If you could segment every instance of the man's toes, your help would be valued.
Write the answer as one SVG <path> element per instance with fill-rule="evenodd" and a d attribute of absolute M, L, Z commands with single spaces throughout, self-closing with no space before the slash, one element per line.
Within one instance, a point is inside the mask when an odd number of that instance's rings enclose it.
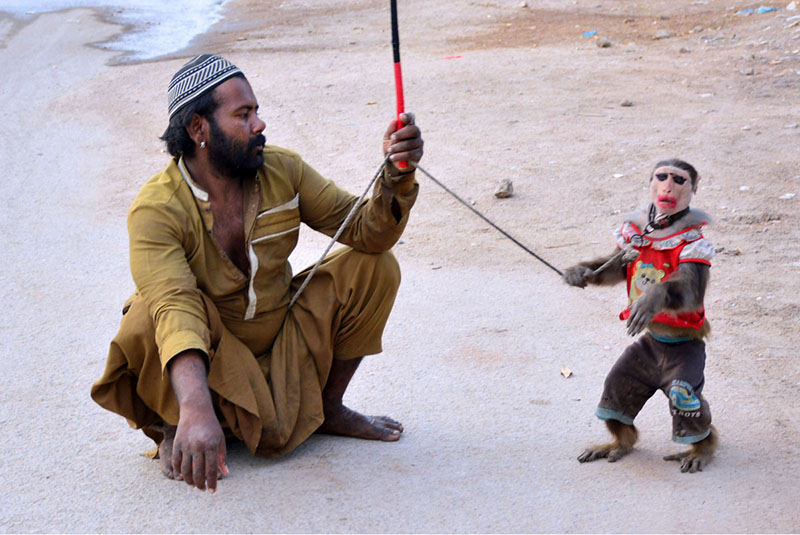
<path fill-rule="evenodd" d="M 382 428 L 380 435 L 380 440 L 385 441 L 395 441 L 399 440 L 402 432 L 396 429 Z"/>
<path fill-rule="evenodd" d="M 399 422 L 393 419 L 386 416 L 380 416 L 376 417 L 373 417 L 373 424 L 384 426 L 383 427 L 402 432 L 404 430 L 403 425 Z"/>
<path fill-rule="evenodd" d="M 168 478 L 170 479 L 174 479 L 172 468 L 170 464 L 168 463 L 166 464 L 162 462 L 160 465 L 162 473 Z"/>
<path fill-rule="evenodd" d="M 172 440 L 162 440 L 158 448 L 158 455 L 160 467 L 163 474 L 170 479 L 174 479 L 174 475 L 171 462 L 172 452 Z"/>

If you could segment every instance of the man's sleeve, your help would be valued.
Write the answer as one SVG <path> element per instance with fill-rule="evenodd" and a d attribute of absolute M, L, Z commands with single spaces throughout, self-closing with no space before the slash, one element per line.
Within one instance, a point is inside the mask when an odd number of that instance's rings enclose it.
<path fill-rule="evenodd" d="M 365 253 L 376 253 L 389 250 L 397 242 L 407 223 L 409 213 L 416 199 L 419 187 L 415 179 L 414 172 L 408 173 L 397 184 L 391 185 L 387 169 L 376 181 L 371 197 L 363 201 L 361 206 L 348 226 L 341 235 L 338 241 Z M 332 237 L 349 212 L 358 197 L 338 187 L 334 182 L 323 177 L 302 160 L 298 160 L 295 178 L 300 198 L 301 218 L 307 225 Z"/>
<path fill-rule="evenodd" d="M 155 328 L 155 335 L 163 371 L 171 358 L 188 349 L 196 349 L 208 354 L 210 342 L 207 314 L 194 275 L 189 266 L 183 244 L 184 234 L 165 206 L 134 205 L 129 213 L 128 222 L 131 272 L 138 292 L 145 300 Z"/>

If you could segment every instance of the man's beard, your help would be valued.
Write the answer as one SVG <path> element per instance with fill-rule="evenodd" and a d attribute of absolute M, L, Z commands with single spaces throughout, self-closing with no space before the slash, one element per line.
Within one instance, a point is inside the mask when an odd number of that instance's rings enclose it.
<path fill-rule="evenodd" d="M 257 146 L 265 144 L 267 138 L 262 134 L 251 136 L 246 145 L 243 143 L 229 137 L 224 133 L 213 118 L 209 118 L 210 132 L 208 147 L 210 161 L 217 171 L 226 176 L 233 178 L 251 178 L 264 163 L 263 152 L 254 150 Z"/>

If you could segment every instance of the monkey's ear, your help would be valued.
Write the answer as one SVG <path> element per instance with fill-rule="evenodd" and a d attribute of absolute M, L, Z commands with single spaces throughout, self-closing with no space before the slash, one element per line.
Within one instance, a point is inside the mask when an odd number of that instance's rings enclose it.
<path fill-rule="evenodd" d="M 701 175 L 698 174 L 693 184 L 692 190 L 694 194 L 695 193 L 697 192 L 698 185 L 701 179 Z"/>

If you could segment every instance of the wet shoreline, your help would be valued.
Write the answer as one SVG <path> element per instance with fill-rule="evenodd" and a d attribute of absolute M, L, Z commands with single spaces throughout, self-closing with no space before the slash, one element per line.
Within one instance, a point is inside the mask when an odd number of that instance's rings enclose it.
<path fill-rule="evenodd" d="M 118 26 L 120 30 L 108 39 L 100 39 L 88 45 L 115 53 L 109 65 L 132 64 L 164 60 L 182 56 L 181 52 L 191 47 L 217 24 L 224 21 L 228 8 L 228 0 L 212 0 L 200 5 L 196 2 L 149 3 L 143 0 L 137 5 L 120 6 L 113 3 L 96 0 L 87 0 L 83 2 L 53 1 L 35 10 L 22 6 L 4 5 L 0 13 L 0 46 L 2 46 L 24 27 L 31 23 L 39 16 L 46 13 L 59 14 L 79 10 L 90 10 L 98 20 Z"/>

